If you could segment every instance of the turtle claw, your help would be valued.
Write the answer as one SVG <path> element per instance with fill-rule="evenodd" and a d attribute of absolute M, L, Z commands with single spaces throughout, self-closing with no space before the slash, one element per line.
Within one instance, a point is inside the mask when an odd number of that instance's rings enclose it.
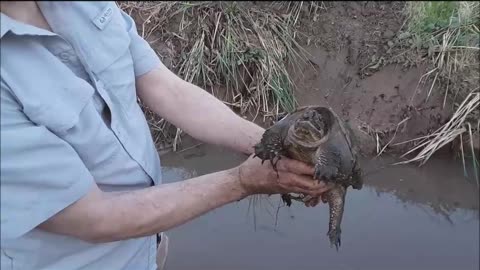
<path fill-rule="evenodd" d="M 271 159 L 271 163 L 274 170 L 277 171 L 277 175 L 278 174 L 277 165 L 278 161 L 282 158 L 281 157 L 280 155 L 277 155 Z M 276 158 L 277 158 L 276 161 L 272 161 Z"/>
<path fill-rule="evenodd" d="M 283 202 L 289 207 L 291 206 L 292 202 L 291 196 L 288 194 L 282 194 L 281 197 Z"/>
<path fill-rule="evenodd" d="M 263 165 L 266 160 L 269 160 L 271 165 L 276 172 L 277 172 L 277 177 L 278 175 L 277 164 L 281 157 L 279 153 L 281 151 L 278 149 L 271 149 L 266 145 L 259 143 L 254 147 L 255 151 L 254 158 L 257 157 L 261 159 L 261 164 Z"/>
<path fill-rule="evenodd" d="M 338 226 L 336 229 L 333 229 L 329 231 L 327 235 L 328 235 L 330 242 L 330 246 L 332 249 L 334 245 L 338 253 L 339 248 L 341 245 L 341 230 Z"/>

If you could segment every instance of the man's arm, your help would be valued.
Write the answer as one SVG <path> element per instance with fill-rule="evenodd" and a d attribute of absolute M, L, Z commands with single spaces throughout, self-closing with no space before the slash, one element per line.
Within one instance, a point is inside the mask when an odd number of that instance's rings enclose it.
<path fill-rule="evenodd" d="M 154 234 L 178 226 L 215 208 L 240 199 L 251 194 L 266 193 L 270 194 L 294 192 L 298 193 L 315 194 L 322 191 L 322 185 L 315 186 L 311 180 L 314 169 L 302 163 L 282 159 L 279 163 L 279 179 L 269 163 L 262 164 L 259 158 L 250 158 L 239 167 L 169 184 L 164 184 L 135 191 L 129 191 L 118 193 L 103 192 L 97 186 L 96 181 L 71 145 L 57 136 L 44 126 L 34 124 L 24 113 L 21 106 L 13 95 L 11 89 L 1 82 L 1 119 L 0 123 L 1 157 L 1 234 L 2 239 L 14 239 L 21 236 L 35 228 L 40 228 L 49 232 L 73 236 L 91 242 L 107 242 Z"/>
<path fill-rule="evenodd" d="M 137 93 L 141 100 L 153 111 L 171 123 L 180 128 L 193 137 L 199 140 L 209 143 L 226 146 L 238 151 L 248 154 L 253 153 L 253 146 L 260 141 L 264 129 L 257 125 L 240 117 L 222 102 L 209 93 L 198 87 L 181 79 L 163 65 L 155 69 L 137 78 Z"/>
<path fill-rule="evenodd" d="M 94 184 L 88 194 L 39 226 L 40 229 L 61 234 L 69 235 L 95 243 L 116 241 L 150 235 L 171 229 L 187 222 L 214 209 L 253 194 L 272 194 L 293 192 L 310 194 L 315 197 L 326 191 L 328 187 L 324 184 L 317 185 L 310 180 L 311 176 L 299 176 L 303 174 L 312 175 L 314 169 L 297 161 L 284 159 L 278 162 L 279 174 L 273 171 L 269 163 L 261 164 L 259 160 L 251 158 L 238 167 L 178 182 L 156 186 L 140 190 L 118 193 L 104 193 Z"/>
<path fill-rule="evenodd" d="M 135 191 L 116 193 L 109 193 L 103 192 L 94 184 L 86 195 L 76 202 L 58 213 L 50 219 L 39 225 L 40 229 L 60 234 L 68 235 L 82 239 L 89 242 L 95 243 L 116 241 L 151 235 L 173 228 L 222 205 L 241 199 L 247 195 L 240 185 L 235 170 L 226 170 L 174 183 L 161 185 Z"/>

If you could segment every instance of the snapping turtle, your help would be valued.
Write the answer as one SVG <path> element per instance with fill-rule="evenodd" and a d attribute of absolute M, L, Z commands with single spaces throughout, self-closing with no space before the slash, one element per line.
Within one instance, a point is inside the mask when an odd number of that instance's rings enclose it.
<path fill-rule="evenodd" d="M 283 118 L 265 131 L 261 140 L 255 147 L 255 157 L 262 159 L 262 164 L 266 159 L 270 161 L 275 170 L 277 162 L 284 156 L 307 163 L 315 167 L 314 180 L 332 183 L 335 185 L 321 197 L 323 202 L 328 202 L 330 210 L 329 227 L 328 234 L 331 246 L 335 245 L 337 251 L 341 243 L 341 223 L 343 215 L 346 190 L 350 186 L 355 189 L 362 189 L 363 183 L 360 177 L 361 171 L 357 164 L 357 157 L 351 143 L 350 136 L 339 117 L 329 108 L 318 106 L 305 106 L 297 109 Z M 289 194 L 283 194 L 282 198 L 290 207 L 291 199 L 304 201 L 309 198 L 300 196 L 296 197 Z"/>

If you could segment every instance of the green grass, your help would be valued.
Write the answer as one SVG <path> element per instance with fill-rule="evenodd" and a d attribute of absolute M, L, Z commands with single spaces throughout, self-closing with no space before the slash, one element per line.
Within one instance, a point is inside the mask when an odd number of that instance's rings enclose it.
<path fill-rule="evenodd" d="M 442 53 L 442 58 L 447 58 L 452 55 L 445 54 L 451 52 L 459 52 L 463 53 L 472 52 L 477 52 L 479 48 L 480 38 L 479 39 L 480 29 L 480 2 L 461 2 L 439 1 L 437 2 L 407 2 L 406 8 L 406 12 L 408 19 L 407 27 L 409 32 L 431 49 L 431 52 Z M 452 64 L 462 65 L 465 61 L 458 61 Z M 462 59 L 473 61 L 475 59 Z"/>
<path fill-rule="evenodd" d="M 408 3 L 407 7 L 409 12 L 411 16 L 410 25 L 410 30 L 415 33 L 420 34 L 424 36 L 428 36 L 434 31 L 448 26 L 450 22 L 450 18 L 455 14 L 458 9 L 458 2 L 444 1 L 440 1 L 436 2 L 412 2 Z"/>

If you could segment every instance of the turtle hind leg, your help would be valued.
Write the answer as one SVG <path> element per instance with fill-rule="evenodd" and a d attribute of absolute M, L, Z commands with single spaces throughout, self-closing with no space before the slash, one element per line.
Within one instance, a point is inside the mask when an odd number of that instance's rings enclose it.
<path fill-rule="evenodd" d="M 329 230 L 328 235 L 330 242 L 330 246 L 333 248 L 334 245 L 335 247 L 338 252 L 340 245 L 341 247 L 341 229 L 340 227 L 336 227 L 336 228 Z"/>

